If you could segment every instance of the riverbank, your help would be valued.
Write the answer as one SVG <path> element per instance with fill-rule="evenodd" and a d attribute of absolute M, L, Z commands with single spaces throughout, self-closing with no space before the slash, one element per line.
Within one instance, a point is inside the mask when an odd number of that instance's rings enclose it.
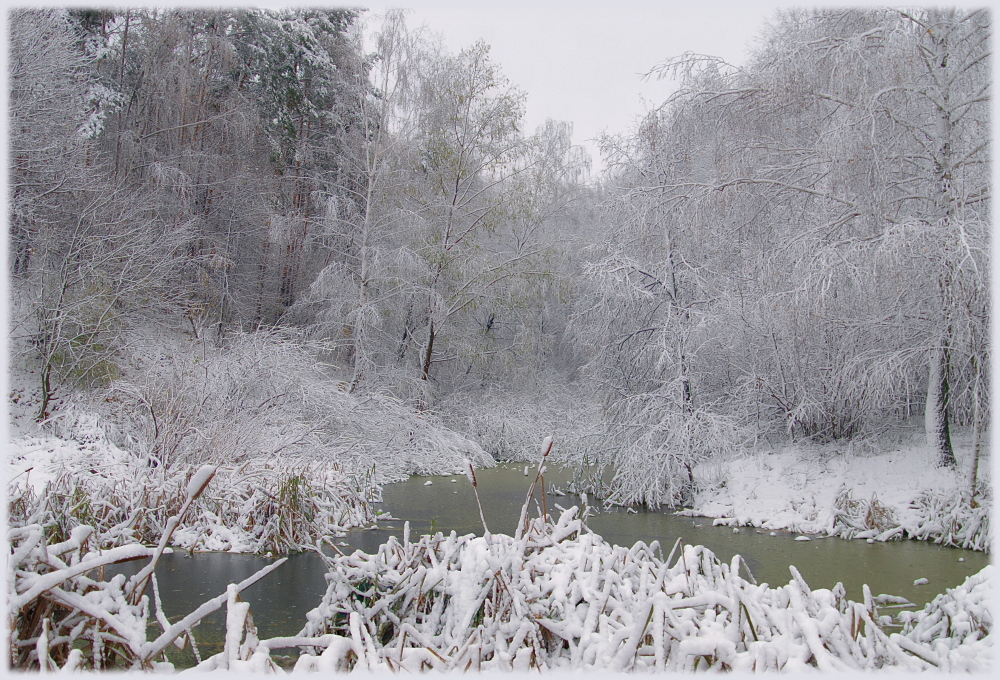
<path fill-rule="evenodd" d="M 185 497 L 185 485 L 198 466 L 155 467 L 108 442 L 96 421 L 78 427 L 79 439 L 68 440 L 52 436 L 22 436 L 8 443 L 5 467 L 8 524 L 12 527 L 44 526 L 51 540 L 67 540 L 79 525 L 94 528 L 92 539 L 99 548 L 108 549 L 135 543 L 155 546 L 167 529 L 169 518 L 177 513 Z M 266 554 L 284 554 L 306 549 L 329 537 L 357 527 L 372 527 L 377 519 L 370 503 L 379 493 L 370 470 L 356 474 L 341 469 L 336 463 L 274 457 L 213 466 L 216 478 L 208 490 L 192 504 L 171 536 L 170 544 L 187 550 Z"/>
<path fill-rule="evenodd" d="M 981 465 L 977 508 L 968 503 L 967 446 L 957 448 L 962 467 L 956 471 L 936 467 L 930 453 L 915 442 L 911 444 L 881 453 L 838 450 L 831 446 L 795 447 L 755 453 L 736 459 L 705 463 L 695 469 L 699 490 L 693 507 L 680 514 L 710 518 L 717 524 L 875 541 L 910 538 L 991 553 L 990 529 L 992 509 L 988 458 Z M 217 485 L 230 478 L 225 503 L 196 511 L 190 524 L 177 531 L 174 544 L 187 549 L 262 553 L 298 548 L 278 537 L 275 523 L 265 530 L 264 515 L 278 507 L 277 497 L 291 498 L 298 507 L 286 519 L 309 517 L 310 529 L 299 537 L 310 546 L 324 534 L 372 524 L 374 517 L 364 504 L 377 490 L 369 476 L 348 474 L 316 462 L 254 460 L 238 466 L 223 467 Z M 75 439 L 22 434 L 9 442 L 5 468 L 9 501 L 31 492 L 37 504 L 46 484 L 61 490 L 59 497 L 76 508 L 51 508 L 62 522 L 95 523 L 95 515 L 78 516 L 95 509 L 94 504 L 81 505 L 79 492 L 91 498 L 128 498 L 164 475 L 108 442 L 97 420 L 80 417 L 74 430 Z M 164 516 L 146 526 L 151 535 L 118 530 L 107 547 L 134 539 L 156 542 Z M 137 504 L 132 503 L 107 520 L 105 530 L 120 525 Z M 169 480 L 179 478 L 175 473 L 157 482 L 164 497 L 169 496 Z M 310 495 L 321 496 L 318 515 L 307 501 Z M 257 510 L 250 512 L 245 506 L 248 498 L 256 498 Z"/>
<path fill-rule="evenodd" d="M 960 461 L 957 471 L 938 467 L 932 453 L 914 438 L 886 450 L 872 451 L 833 446 L 797 446 L 754 453 L 741 458 L 705 463 L 694 470 L 700 489 L 692 508 L 682 514 L 711 518 L 718 524 L 872 540 L 911 538 L 991 553 L 990 525 L 992 512 L 990 461 L 986 455 L 980 464 L 976 507 L 969 502 L 970 444 L 957 436 L 956 455 Z"/>

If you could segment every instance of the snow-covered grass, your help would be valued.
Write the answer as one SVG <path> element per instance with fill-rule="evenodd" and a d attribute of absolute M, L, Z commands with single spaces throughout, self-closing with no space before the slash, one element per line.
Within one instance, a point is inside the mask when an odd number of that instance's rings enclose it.
<path fill-rule="evenodd" d="M 155 544 L 164 533 L 169 517 L 176 514 L 187 492 L 185 485 L 196 469 L 192 466 L 154 467 L 99 437 L 87 442 L 49 437 L 20 437 L 10 444 L 7 461 L 9 521 L 15 527 L 38 525 L 44 527 L 49 538 L 63 541 L 76 527 L 86 525 L 94 527 L 93 545 L 108 548 L 132 543 Z M 335 463 L 294 459 L 253 459 L 233 465 L 219 465 L 210 491 L 201 495 L 172 536 L 172 544 L 189 549 L 265 553 L 285 553 L 309 546 L 352 527 L 373 525 L 375 518 L 369 502 L 376 491 L 369 475 L 348 475 Z"/>
<path fill-rule="evenodd" d="M 958 471 L 936 466 L 936 457 L 924 446 L 915 442 L 885 452 L 837 448 L 830 446 L 792 447 L 770 452 L 760 452 L 728 460 L 717 459 L 700 464 L 694 471 L 700 488 L 692 508 L 683 514 L 716 518 L 716 523 L 876 540 L 912 538 L 989 552 L 991 547 L 990 526 L 992 503 L 988 458 L 980 464 L 980 482 L 975 504 L 970 503 L 968 488 L 967 449 L 959 446 L 957 454 L 962 465 Z"/>

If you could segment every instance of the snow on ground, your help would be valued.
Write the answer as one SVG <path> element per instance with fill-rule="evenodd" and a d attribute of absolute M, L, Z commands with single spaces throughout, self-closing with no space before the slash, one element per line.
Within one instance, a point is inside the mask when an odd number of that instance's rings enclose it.
<path fill-rule="evenodd" d="M 967 490 L 970 468 L 968 449 L 958 448 L 960 470 L 939 468 L 931 451 L 919 442 L 883 452 L 837 450 L 834 446 L 790 447 L 768 452 L 759 452 L 737 459 L 704 463 L 695 471 L 703 489 L 697 496 L 693 508 L 683 514 L 717 518 L 716 523 L 807 533 L 853 535 L 857 537 L 878 537 L 879 531 L 865 533 L 845 525 L 843 515 L 838 515 L 838 496 L 843 510 L 845 493 L 864 510 L 872 506 L 884 508 L 892 517 L 891 526 L 903 527 L 907 535 L 914 535 L 933 518 L 928 517 L 930 500 L 958 498 Z M 988 534 L 989 508 L 982 508 L 977 516 L 986 525 L 982 533 Z M 980 479 L 989 479 L 989 460 L 985 458 L 980 464 Z M 982 505 L 989 506 L 989 500 L 978 499 Z"/>
<path fill-rule="evenodd" d="M 65 439 L 50 435 L 27 435 L 15 437 L 8 441 L 4 461 L 4 480 L 8 485 L 15 484 L 32 487 L 37 495 L 47 484 L 57 479 L 65 469 L 85 458 L 99 459 L 110 465 L 127 463 L 135 458 L 105 439 L 96 419 L 84 418 L 76 439 Z"/>

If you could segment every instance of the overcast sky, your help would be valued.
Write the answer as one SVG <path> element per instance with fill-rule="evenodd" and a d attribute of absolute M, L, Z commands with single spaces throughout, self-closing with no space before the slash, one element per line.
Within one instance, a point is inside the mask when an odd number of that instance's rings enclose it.
<path fill-rule="evenodd" d="M 642 114 L 663 101 L 671 91 L 671 83 L 641 78 L 643 74 L 667 58 L 690 51 L 719 56 L 737 65 L 745 60 L 748 45 L 780 6 L 790 6 L 789 2 L 657 2 L 650 0 L 591 1 L 545 0 L 480 3 L 451 0 L 405 0 L 401 2 L 367 3 L 373 14 L 393 5 L 412 8 L 407 20 L 410 27 L 424 26 L 443 36 L 446 45 L 455 52 L 481 38 L 491 46 L 491 54 L 509 80 L 527 93 L 526 131 L 531 132 L 548 118 L 573 122 L 575 143 L 584 144 L 594 158 L 595 170 L 600 162 L 595 144 L 587 142 L 603 132 L 613 133 L 626 132 Z"/>

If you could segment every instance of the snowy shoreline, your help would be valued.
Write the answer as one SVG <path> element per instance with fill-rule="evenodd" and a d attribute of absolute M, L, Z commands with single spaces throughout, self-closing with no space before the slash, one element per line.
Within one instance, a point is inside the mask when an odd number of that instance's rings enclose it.
<path fill-rule="evenodd" d="M 936 467 L 931 452 L 917 444 L 882 453 L 855 453 L 848 451 L 831 455 L 832 447 L 788 447 L 779 451 L 755 453 L 740 459 L 704 464 L 695 471 L 706 490 L 697 495 L 694 506 L 677 514 L 712 518 L 715 525 L 748 526 L 766 530 L 873 540 L 909 538 L 991 553 L 990 523 L 993 499 L 977 495 L 977 508 L 970 507 L 966 487 L 967 473 Z M 981 484 L 989 488 L 988 474 Z"/>
<path fill-rule="evenodd" d="M 695 471 L 704 490 L 697 496 L 694 507 L 677 512 L 682 515 L 711 518 L 716 525 L 749 526 L 765 530 L 872 540 L 916 539 L 991 553 L 990 524 L 992 505 L 987 499 L 974 509 L 962 495 L 964 474 L 933 466 L 930 453 L 918 447 L 877 454 L 842 453 L 833 458 L 825 448 L 789 448 L 775 452 L 761 452 L 735 460 L 703 464 Z M 82 475 L 96 474 L 93 460 L 101 459 L 100 475 L 134 476 L 143 474 L 133 457 L 103 439 L 99 428 L 93 428 L 91 437 L 81 437 L 81 441 L 35 436 L 17 436 L 9 443 L 6 470 L 8 498 L 14 485 L 30 484 L 36 495 L 67 470 L 76 470 Z M 175 545 L 189 549 L 253 552 L 258 539 L 222 525 L 221 519 L 202 514 L 196 527 L 182 527 L 175 536 Z M 371 517 L 363 513 L 349 522 L 341 521 L 331 532 L 370 524 Z"/>

